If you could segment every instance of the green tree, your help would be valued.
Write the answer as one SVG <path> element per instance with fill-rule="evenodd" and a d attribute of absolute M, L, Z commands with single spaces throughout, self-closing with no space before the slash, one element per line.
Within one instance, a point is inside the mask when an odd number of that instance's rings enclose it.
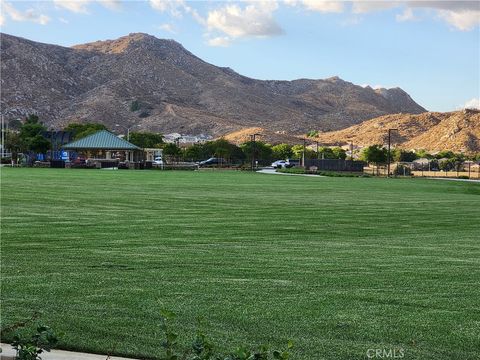
<path fill-rule="evenodd" d="M 292 158 L 293 154 L 292 150 L 292 146 L 288 144 L 283 143 L 273 146 L 272 147 L 272 155 L 274 159 L 285 160 L 287 159 Z"/>
<path fill-rule="evenodd" d="M 340 147 L 334 147 L 332 150 L 332 152 L 335 160 L 336 159 L 340 159 L 345 160 L 347 156 L 346 153 L 346 151 Z"/>
<path fill-rule="evenodd" d="M 416 151 L 416 156 L 419 158 L 424 158 L 431 159 L 434 157 L 424 149 L 421 149 Z"/>
<path fill-rule="evenodd" d="M 322 159 L 335 159 L 336 157 L 336 156 L 332 148 L 323 146 L 324 147 L 319 147 L 318 152 L 318 157 Z"/>
<path fill-rule="evenodd" d="M 13 160 L 17 159 L 19 153 L 27 150 L 24 142 L 20 136 L 21 135 L 17 132 L 9 131 L 6 134 L 5 142 L 5 146 L 12 154 L 12 158 Z"/>
<path fill-rule="evenodd" d="M 386 149 L 381 145 L 372 145 L 363 149 L 361 155 L 361 159 L 369 163 L 373 163 L 377 165 L 386 163 L 387 161 L 387 149 Z"/>
<path fill-rule="evenodd" d="M 142 148 L 156 148 L 163 144 L 163 137 L 160 133 L 146 132 L 130 132 L 130 142 L 133 144 L 138 146 Z"/>
<path fill-rule="evenodd" d="M 418 154 L 412 151 L 408 151 L 397 148 L 392 151 L 391 157 L 392 155 L 392 160 L 396 162 L 411 162 L 417 159 Z"/>
<path fill-rule="evenodd" d="M 73 134 L 73 138 L 76 140 L 85 137 L 94 133 L 101 130 L 107 130 L 106 126 L 102 124 L 96 123 L 69 123 L 64 129 L 64 131 L 72 132 Z"/>
<path fill-rule="evenodd" d="M 263 141 L 256 141 L 254 144 L 253 140 L 245 143 L 240 146 L 244 154 L 245 158 L 248 162 L 252 162 L 252 156 L 255 152 L 255 160 L 259 162 L 259 164 L 267 164 L 271 162 L 272 158 L 272 149 L 270 145 L 262 142 Z"/>
<path fill-rule="evenodd" d="M 139 102 L 138 100 L 134 100 L 134 102 L 133 100 L 130 106 L 130 111 L 133 112 L 140 110 L 141 107 Z"/>
<path fill-rule="evenodd" d="M 26 118 L 25 122 L 20 129 L 18 138 L 22 147 L 27 151 L 45 154 L 50 147 L 50 142 L 44 138 L 43 134 L 46 130 L 45 126 L 40 122 L 37 115 L 31 115 Z"/>
<path fill-rule="evenodd" d="M 312 137 L 310 138 L 317 137 L 319 135 L 319 131 L 317 130 L 311 130 L 305 135 L 308 137 Z"/>
<path fill-rule="evenodd" d="M 206 150 L 205 146 L 202 144 L 193 144 L 185 149 L 184 152 L 184 156 L 186 160 L 193 161 L 198 161 L 205 160 L 209 155 Z"/>
<path fill-rule="evenodd" d="M 438 162 L 439 169 L 445 171 L 445 172 L 453 170 L 455 167 L 456 163 L 455 159 L 446 159 Z"/>
<path fill-rule="evenodd" d="M 167 156 L 176 156 L 174 157 L 181 155 L 182 152 L 180 148 L 174 143 L 165 143 L 163 146 L 163 154 Z"/>
<path fill-rule="evenodd" d="M 436 158 L 439 159 L 445 158 L 450 159 L 455 157 L 455 153 L 454 155 L 453 151 L 445 150 L 440 152 L 435 155 Z"/>
<path fill-rule="evenodd" d="M 298 144 L 293 146 L 292 147 L 293 158 L 295 159 L 301 159 L 303 155 L 304 148 L 303 145 Z M 310 159 L 316 158 L 317 156 L 317 154 L 311 149 L 306 147 L 305 150 L 305 158 Z"/>

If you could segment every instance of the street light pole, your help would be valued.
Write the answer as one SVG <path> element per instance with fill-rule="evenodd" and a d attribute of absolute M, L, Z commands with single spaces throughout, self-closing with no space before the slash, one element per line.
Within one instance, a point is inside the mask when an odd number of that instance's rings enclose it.
<path fill-rule="evenodd" d="M 390 171 L 391 153 L 391 133 L 392 131 L 396 131 L 399 129 L 388 129 L 388 150 L 387 167 L 387 177 L 390 177 Z"/>
<path fill-rule="evenodd" d="M 251 170 L 253 171 L 255 166 L 255 162 L 256 144 L 256 136 L 261 136 L 261 134 L 257 133 L 253 133 L 255 134 L 251 134 L 250 137 L 252 144 L 252 157 Z"/>
<path fill-rule="evenodd" d="M 127 132 L 127 141 L 129 141 L 130 137 L 130 129 L 131 129 L 136 126 L 141 126 L 139 125 L 133 125 L 129 127 L 119 124 L 115 124 L 116 127 L 120 127 L 124 128 Z"/>
<path fill-rule="evenodd" d="M 302 166 L 305 167 L 305 158 L 306 144 L 306 140 L 307 139 L 303 138 L 303 144 L 302 159 Z"/>

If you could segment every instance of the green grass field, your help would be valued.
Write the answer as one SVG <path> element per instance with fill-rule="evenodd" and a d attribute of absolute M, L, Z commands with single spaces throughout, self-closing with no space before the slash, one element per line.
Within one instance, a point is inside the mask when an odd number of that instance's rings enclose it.
<path fill-rule="evenodd" d="M 153 358 L 161 356 L 159 310 L 165 308 L 178 314 L 173 325 L 185 343 L 193 337 L 196 316 L 206 316 L 206 332 L 221 346 L 231 349 L 238 345 L 268 343 L 281 348 L 289 338 L 295 342 L 294 360 L 339 359 L 367 359 L 367 349 L 404 349 L 404 359 L 480 359 L 480 184 L 429 180 L 357 178 L 314 178 L 230 172 L 117 171 L 50 169 L 2 169 L 2 326 L 30 317 L 34 311 L 40 311 L 43 322 L 64 333 L 60 348 Z"/>

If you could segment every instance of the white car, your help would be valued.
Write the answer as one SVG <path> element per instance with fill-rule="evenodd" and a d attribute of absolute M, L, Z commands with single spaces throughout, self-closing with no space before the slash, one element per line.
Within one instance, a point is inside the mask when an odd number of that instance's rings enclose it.
<path fill-rule="evenodd" d="M 162 157 L 157 157 L 153 160 L 153 164 L 156 165 L 163 165 L 163 161 Z"/>
<path fill-rule="evenodd" d="M 289 161 L 285 160 L 278 160 L 274 162 L 270 165 L 274 168 L 285 168 L 290 167 L 290 165 Z"/>

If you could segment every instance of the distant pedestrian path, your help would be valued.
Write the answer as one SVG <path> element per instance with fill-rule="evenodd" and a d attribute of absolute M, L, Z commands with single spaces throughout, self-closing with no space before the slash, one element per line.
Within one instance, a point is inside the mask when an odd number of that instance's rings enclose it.
<path fill-rule="evenodd" d="M 295 176 L 314 177 L 323 177 L 325 176 L 310 174 L 298 174 L 286 173 L 278 172 L 273 168 L 268 167 L 260 170 L 256 171 L 258 173 L 267 174 L 280 175 Z"/>
<path fill-rule="evenodd" d="M 480 184 L 480 180 L 476 179 L 462 179 L 454 178 L 436 177 L 429 177 L 426 179 L 442 180 L 453 181 L 470 182 L 476 183 Z"/>

